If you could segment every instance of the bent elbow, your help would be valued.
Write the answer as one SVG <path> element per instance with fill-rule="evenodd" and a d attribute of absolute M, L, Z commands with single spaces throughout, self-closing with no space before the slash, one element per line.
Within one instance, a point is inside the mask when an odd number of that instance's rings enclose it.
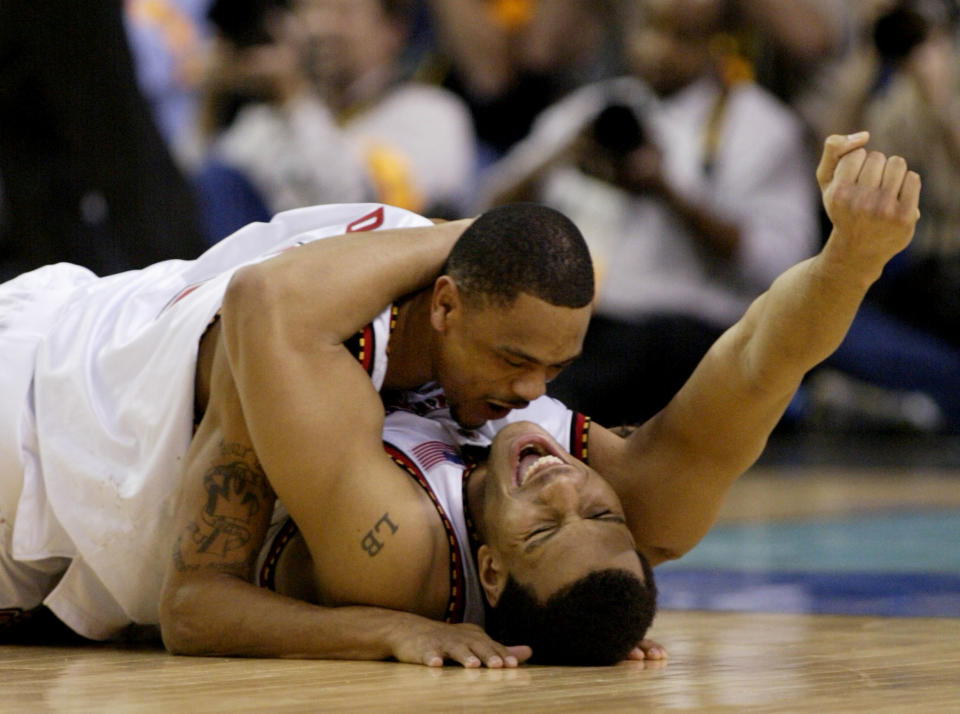
<path fill-rule="evenodd" d="M 687 553 L 692 548 L 680 549 L 651 546 L 643 549 L 644 554 L 650 563 L 651 567 L 655 567 L 665 562 L 672 560 L 677 560 Z"/>
<path fill-rule="evenodd" d="M 201 655 L 209 653 L 208 643 L 204 643 L 202 633 L 203 629 L 202 624 L 196 615 L 197 608 L 191 593 L 192 588 L 187 584 L 166 588 L 161 599 L 159 615 L 161 637 L 165 648 L 173 655 Z"/>
<path fill-rule="evenodd" d="M 268 274 L 261 263 L 257 263 L 239 268 L 231 277 L 226 288 L 222 305 L 222 312 L 225 317 L 241 317 L 256 312 L 262 311 L 265 306 L 269 306 L 271 300 L 275 297 L 271 288 L 276 282 L 268 278 Z"/>
<path fill-rule="evenodd" d="M 271 317 L 276 311 L 273 307 L 281 302 L 281 297 L 277 294 L 276 281 L 269 279 L 267 272 L 258 263 L 238 269 L 230 279 L 226 288 L 220 311 L 223 337 L 228 355 L 235 358 L 242 349 L 242 344 L 246 339 L 260 345 L 269 336 L 258 334 L 258 330 L 269 329 L 275 323 Z"/>

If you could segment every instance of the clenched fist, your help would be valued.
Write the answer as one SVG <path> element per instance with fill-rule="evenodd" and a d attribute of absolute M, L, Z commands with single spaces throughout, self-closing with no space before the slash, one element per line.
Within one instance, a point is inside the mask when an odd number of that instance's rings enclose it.
<path fill-rule="evenodd" d="M 888 157 L 877 151 L 867 151 L 864 147 L 870 137 L 866 131 L 847 136 L 833 135 L 826 139 L 817 174 L 826 211 L 834 227 L 824 253 L 831 261 L 870 282 L 877 279 L 885 264 L 895 255 L 908 246 L 920 214 L 918 209 L 921 181 L 918 173 L 908 170 L 906 160 L 898 156 Z"/>

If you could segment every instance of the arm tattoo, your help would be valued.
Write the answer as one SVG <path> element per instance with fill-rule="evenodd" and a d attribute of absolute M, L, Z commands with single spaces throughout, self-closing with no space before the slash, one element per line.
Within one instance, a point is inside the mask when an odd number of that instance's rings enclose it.
<path fill-rule="evenodd" d="M 226 572 L 248 572 L 256 558 L 256 549 L 251 541 L 254 527 L 270 515 L 260 512 L 271 505 L 274 495 L 253 450 L 236 443 L 221 444 L 220 459 L 203 476 L 203 487 L 206 499 L 198 518 L 191 522 L 177 540 L 174 550 L 174 561 L 178 571 L 210 568 Z"/>
<path fill-rule="evenodd" d="M 382 517 L 377 522 L 373 528 L 366 533 L 361 541 L 361 547 L 371 558 L 378 554 L 385 544 L 385 543 L 376 537 L 380 534 L 381 527 L 385 527 L 390 531 L 384 535 L 392 535 L 398 530 L 399 526 L 393 523 L 390 519 L 388 513 L 384 513 Z"/>

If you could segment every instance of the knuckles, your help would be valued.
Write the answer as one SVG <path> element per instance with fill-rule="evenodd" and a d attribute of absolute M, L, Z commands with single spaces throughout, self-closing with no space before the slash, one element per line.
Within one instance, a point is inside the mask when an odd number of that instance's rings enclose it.
<path fill-rule="evenodd" d="M 817 171 L 817 179 L 821 186 L 824 206 L 833 224 L 861 250 L 887 252 L 899 251 L 908 244 L 920 215 L 917 204 L 921 184 L 919 175 L 909 169 L 905 159 L 898 155 L 887 156 L 881 152 L 860 147 L 836 159 L 844 144 L 843 137 L 828 137 L 825 143 L 825 152 Z"/>
<path fill-rule="evenodd" d="M 920 215 L 914 204 L 901 202 L 896 196 L 880 190 L 844 183 L 833 187 L 829 194 L 824 197 L 828 214 L 836 222 L 851 224 L 873 225 L 876 229 L 888 228 L 893 230 L 912 227 Z"/>

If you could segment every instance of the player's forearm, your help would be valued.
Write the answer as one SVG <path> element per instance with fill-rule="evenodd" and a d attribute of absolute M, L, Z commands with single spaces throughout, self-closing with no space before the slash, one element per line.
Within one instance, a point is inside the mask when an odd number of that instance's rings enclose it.
<path fill-rule="evenodd" d="M 768 291 L 755 301 L 743 319 L 733 330 L 739 332 L 735 337 L 744 346 L 738 362 L 745 381 L 751 388 L 766 391 L 793 391 L 804 374 L 831 354 L 841 343 L 875 276 L 868 270 L 849 271 L 832 264 L 828 257 L 821 254 L 793 267 L 776 279 Z"/>
<path fill-rule="evenodd" d="M 429 285 L 439 273 L 454 243 L 470 222 L 463 220 L 428 226 L 349 234 L 317 241 L 237 272 L 228 287 L 223 306 L 223 321 L 231 356 L 242 340 L 260 349 L 268 341 L 307 349 L 321 343 L 339 344 L 376 316 L 389 302 Z"/>
<path fill-rule="evenodd" d="M 166 594 L 161 611 L 161 628 L 165 647 L 174 654 L 374 660 L 390 658 L 394 652 L 393 639 L 406 622 L 417 615 L 372 607 L 325 608 L 287 597 L 226 574 L 206 574 L 187 579 Z"/>
<path fill-rule="evenodd" d="M 821 253 L 785 272 L 714 345 L 680 391 L 662 411 L 631 435 L 620 448 L 601 431 L 591 441 L 591 461 L 613 484 L 623 504 L 638 546 L 666 557 L 678 557 L 693 547 L 712 525 L 730 485 L 756 460 L 804 374 L 838 347 L 869 288 L 888 260 L 908 246 L 919 215 L 920 178 L 901 159 L 863 150 L 867 135 L 828 138 L 817 174 L 824 196 L 824 205 L 836 228 Z"/>
<path fill-rule="evenodd" d="M 832 352 L 841 341 L 865 293 L 865 284 L 843 281 L 826 269 L 820 256 L 793 267 L 774 282 L 769 291 L 755 301 L 742 320 L 720 337 L 669 406 L 626 439 L 626 459 L 604 462 L 605 453 L 617 453 L 612 446 L 603 452 L 599 437 L 596 450 L 591 436 L 591 461 L 615 485 L 638 545 L 654 562 L 680 557 L 694 547 L 714 524 L 727 493 L 738 477 L 754 463 L 806 372 Z"/>

